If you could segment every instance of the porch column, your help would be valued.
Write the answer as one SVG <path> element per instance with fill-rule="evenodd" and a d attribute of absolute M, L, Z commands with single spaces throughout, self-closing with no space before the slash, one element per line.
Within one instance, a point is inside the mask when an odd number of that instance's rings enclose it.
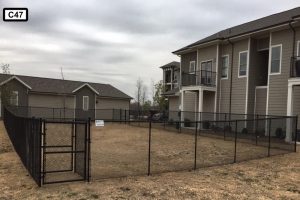
<path fill-rule="evenodd" d="M 293 114 L 293 85 L 291 84 L 289 84 L 288 87 L 287 105 L 287 116 L 292 116 Z M 292 131 L 293 133 L 292 127 L 293 129 L 292 124 L 293 120 L 289 118 L 288 117 L 286 124 L 287 122 L 286 131 L 286 136 L 285 141 L 288 142 L 292 142 Z"/>
<path fill-rule="evenodd" d="M 199 111 L 198 116 L 198 121 L 202 121 L 201 114 L 202 116 L 203 108 L 203 89 L 199 89 L 198 94 L 199 94 L 198 97 L 199 98 L 198 101 L 198 113 Z"/>
<path fill-rule="evenodd" d="M 179 120 L 184 121 L 184 96 L 185 92 L 186 91 L 182 90 L 181 95 L 181 109 L 179 110 L 183 111 L 181 113 L 181 119 Z M 182 122 L 181 125 L 182 126 L 183 126 Z"/>

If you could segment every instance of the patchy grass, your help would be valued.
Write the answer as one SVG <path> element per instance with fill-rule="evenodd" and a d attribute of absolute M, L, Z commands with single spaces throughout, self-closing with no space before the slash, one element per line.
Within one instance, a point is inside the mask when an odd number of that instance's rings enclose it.
<path fill-rule="evenodd" d="M 94 181 L 90 183 L 83 182 L 49 185 L 39 188 L 29 176 L 16 154 L 12 149 L 7 139 L 4 146 L 0 146 L 0 199 L 80 199 L 84 200 L 89 199 L 300 199 L 300 153 L 293 153 L 229 165 L 215 167 L 205 168 L 190 172 L 176 172 L 154 175 L 149 177 L 145 176 L 121 178 Z M 7 137 L 2 124 L 0 124 L 0 133 L 1 143 L 3 138 Z M 7 150 L 2 151 L 3 147 Z"/>

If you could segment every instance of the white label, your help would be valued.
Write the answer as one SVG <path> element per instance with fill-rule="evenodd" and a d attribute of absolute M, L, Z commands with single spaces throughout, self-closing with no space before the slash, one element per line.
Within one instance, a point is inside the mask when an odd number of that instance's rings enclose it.
<path fill-rule="evenodd" d="M 28 9 L 26 8 L 4 8 L 3 11 L 4 12 L 3 15 L 4 19 L 2 20 L 7 21 L 27 21 L 28 19 Z"/>
<path fill-rule="evenodd" d="M 102 126 L 100 127 L 104 126 L 104 120 L 95 120 L 95 126 Z"/>

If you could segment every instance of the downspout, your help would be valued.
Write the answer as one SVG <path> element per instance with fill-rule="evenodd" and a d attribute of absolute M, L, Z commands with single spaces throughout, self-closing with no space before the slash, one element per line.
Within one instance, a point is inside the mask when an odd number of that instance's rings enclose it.
<path fill-rule="evenodd" d="M 293 49 L 291 61 L 290 76 L 292 77 L 294 73 L 294 60 L 296 55 L 295 54 L 295 46 L 296 40 L 295 42 L 296 38 L 296 33 L 295 29 L 292 25 L 292 22 L 295 20 L 293 20 L 289 22 L 289 25 L 291 29 L 293 32 Z"/>
<path fill-rule="evenodd" d="M 232 77 L 233 73 L 233 66 L 234 50 L 234 44 L 230 41 L 229 37 L 227 40 L 230 45 L 231 43 L 231 64 L 230 69 L 231 67 L 230 72 L 230 90 L 229 105 L 229 120 L 231 120 L 232 104 L 232 89 L 233 75 Z"/>

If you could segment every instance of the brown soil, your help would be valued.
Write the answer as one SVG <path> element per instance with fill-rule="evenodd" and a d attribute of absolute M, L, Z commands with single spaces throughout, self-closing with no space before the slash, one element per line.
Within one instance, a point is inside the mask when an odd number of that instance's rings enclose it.
<path fill-rule="evenodd" d="M 11 147 L 2 123 L 0 129 L 1 144 L 0 149 L 0 199 L 300 199 L 300 153 L 293 153 L 239 163 L 199 169 L 195 171 L 175 172 L 157 175 L 120 178 L 101 180 L 94 180 L 90 183 L 83 182 L 49 185 L 38 188 L 21 163 L 18 157 Z M 99 155 L 99 161 L 94 159 L 93 166 L 99 162 L 97 170 L 93 169 L 93 173 L 99 177 L 109 177 L 110 173 L 117 176 L 120 168 L 127 172 L 136 173 L 127 162 L 133 157 L 143 168 L 145 164 L 143 160 L 147 157 L 143 154 L 147 152 L 145 147 L 146 133 L 141 129 L 139 134 L 134 133 L 134 128 L 130 131 L 133 137 L 129 136 L 127 130 L 119 126 L 93 129 L 93 143 L 92 156 Z M 173 170 L 172 166 L 183 167 L 190 166 L 194 154 L 186 153 L 193 150 L 190 146 L 192 142 L 191 135 L 177 134 L 159 130 L 153 130 L 153 170 L 158 172 L 162 171 Z M 223 158 L 227 151 L 231 152 L 231 143 L 225 145 L 228 141 L 221 143 L 211 138 L 199 137 L 199 143 L 203 145 L 197 152 L 199 159 L 199 165 L 209 162 L 218 162 L 211 159 L 216 157 Z M 249 155 L 250 151 L 246 144 L 239 144 L 238 149 L 243 150 L 240 155 Z M 105 170 L 109 165 L 112 169 L 103 173 L 100 169 Z M 265 152 L 265 148 L 252 151 Z M 95 143 L 102 151 L 96 150 Z M 103 154 L 110 154 L 104 158 Z M 133 167 L 139 171 L 139 167 Z"/>

